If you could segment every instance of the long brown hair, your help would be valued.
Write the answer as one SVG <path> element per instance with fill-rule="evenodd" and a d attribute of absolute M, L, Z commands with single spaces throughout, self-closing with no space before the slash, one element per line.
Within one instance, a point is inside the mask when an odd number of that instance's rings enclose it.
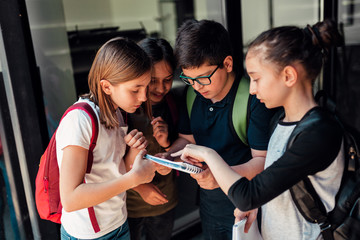
<path fill-rule="evenodd" d="M 112 100 L 109 95 L 104 93 L 100 85 L 100 81 L 105 79 L 113 85 L 140 77 L 147 72 L 151 70 L 151 62 L 144 50 L 131 40 L 121 37 L 117 37 L 108 41 L 98 50 L 90 70 L 88 77 L 88 83 L 90 91 L 88 97 L 99 106 L 100 112 L 100 122 L 106 126 L 106 128 L 114 128 L 119 126 L 119 122 L 116 116 Z"/>

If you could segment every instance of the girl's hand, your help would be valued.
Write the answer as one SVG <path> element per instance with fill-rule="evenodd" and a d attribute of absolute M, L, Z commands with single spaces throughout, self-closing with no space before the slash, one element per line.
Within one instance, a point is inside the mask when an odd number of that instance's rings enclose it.
<path fill-rule="evenodd" d="M 176 157 L 181 155 L 181 160 L 197 166 L 202 167 L 201 161 L 202 162 L 206 162 L 206 160 L 209 156 L 214 155 L 219 155 L 212 149 L 207 147 L 191 144 L 187 144 L 184 149 L 170 155 L 173 157 Z"/>
<path fill-rule="evenodd" d="M 217 182 L 214 177 L 209 168 L 197 174 L 190 174 L 197 182 L 200 187 L 204 189 L 211 190 L 216 189 L 214 188 L 219 188 L 219 186 Z"/>
<path fill-rule="evenodd" d="M 237 207 L 234 211 L 235 221 L 235 223 L 245 218 L 247 218 L 247 220 L 245 224 L 244 231 L 245 233 L 249 233 L 248 232 L 252 224 L 256 219 L 258 211 L 258 209 L 255 209 L 245 212 L 240 211 Z"/>
<path fill-rule="evenodd" d="M 153 129 L 153 135 L 159 144 L 160 146 L 168 148 L 170 144 L 170 142 L 168 139 L 168 124 L 163 120 L 161 116 L 154 118 L 151 122 Z"/>
<path fill-rule="evenodd" d="M 143 135 L 143 133 L 138 131 L 137 129 L 133 129 L 130 133 L 125 136 L 124 139 L 126 143 L 129 147 L 138 149 L 139 150 L 145 149 L 147 147 L 148 143 L 146 139 Z"/>
<path fill-rule="evenodd" d="M 161 205 L 167 203 L 168 201 L 166 198 L 167 196 L 161 192 L 159 188 L 153 184 L 152 183 L 148 183 L 146 184 L 142 184 L 137 187 L 134 190 L 139 193 L 143 200 L 147 203 L 151 205 Z"/>
<path fill-rule="evenodd" d="M 137 155 L 132 166 L 131 167 L 130 173 L 135 174 L 135 180 L 137 184 L 137 185 L 145 183 L 151 182 L 154 176 L 155 176 L 156 166 L 152 161 L 142 158 L 146 154 L 146 150 L 141 150 Z"/>

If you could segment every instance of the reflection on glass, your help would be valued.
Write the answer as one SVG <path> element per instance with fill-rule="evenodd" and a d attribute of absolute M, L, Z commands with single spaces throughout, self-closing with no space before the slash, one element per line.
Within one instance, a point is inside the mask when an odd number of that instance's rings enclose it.
<path fill-rule="evenodd" d="M 4 157 L 1 139 L 0 140 L 0 239 L 20 239 L 19 235 L 19 231 L 16 218 L 10 189 L 9 182 L 5 165 L 4 161 Z"/>

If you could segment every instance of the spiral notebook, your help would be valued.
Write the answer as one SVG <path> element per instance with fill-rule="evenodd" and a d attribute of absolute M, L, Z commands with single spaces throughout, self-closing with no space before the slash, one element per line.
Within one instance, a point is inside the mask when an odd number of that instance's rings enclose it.
<path fill-rule="evenodd" d="M 204 170 L 199 167 L 183 162 L 176 162 L 172 161 L 162 158 L 157 157 L 147 154 L 144 156 L 147 160 L 148 159 L 164 166 L 181 171 L 192 174 L 196 174 L 201 172 Z"/>

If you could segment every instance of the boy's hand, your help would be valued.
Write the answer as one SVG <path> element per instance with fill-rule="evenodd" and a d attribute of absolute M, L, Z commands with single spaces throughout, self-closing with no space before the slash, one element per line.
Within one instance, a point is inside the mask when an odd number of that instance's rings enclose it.
<path fill-rule="evenodd" d="M 160 116 L 155 118 L 151 121 L 151 122 L 153 129 L 153 135 L 155 139 L 156 139 L 160 146 L 164 147 L 169 147 L 170 143 L 170 142 L 168 139 L 168 125 Z"/>
<path fill-rule="evenodd" d="M 168 167 L 155 163 L 156 167 L 156 171 L 160 174 L 162 175 L 166 175 L 170 173 L 172 169 Z"/>
<path fill-rule="evenodd" d="M 137 186 L 134 190 L 139 193 L 143 200 L 147 203 L 151 205 L 161 205 L 167 203 L 168 201 L 166 198 L 167 196 L 161 192 L 161 191 L 158 187 L 151 183 L 146 183 L 148 184 L 144 184 Z"/>
<path fill-rule="evenodd" d="M 204 189 L 211 190 L 216 189 L 214 188 L 219 188 L 219 186 L 217 182 L 214 177 L 209 168 L 206 168 L 205 170 L 199 173 L 195 174 L 190 174 L 197 182 L 200 187 Z"/>
<path fill-rule="evenodd" d="M 157 172 L 162 175 L 166 175 L 170 173 L 172 169 L 168 167 L 155 163 L 156 165 Z M 158 153 L 154 155 L 157 157 L 158 157 L 173 161 L 174 160 L 170 155 L 170 154 L 166 152 L 164 153 Z"/>
<path fill-rule="evenodd" d="M 143 133 L 138 131 L 137 129 L 133 129 L 130 133 L 125 136 L 124 139 L 126 143 L 129 147 L 138 149 L 139 150 L 145 149 L 147 147 L 148 143 L 146 139 L 143 135 Z"/>

